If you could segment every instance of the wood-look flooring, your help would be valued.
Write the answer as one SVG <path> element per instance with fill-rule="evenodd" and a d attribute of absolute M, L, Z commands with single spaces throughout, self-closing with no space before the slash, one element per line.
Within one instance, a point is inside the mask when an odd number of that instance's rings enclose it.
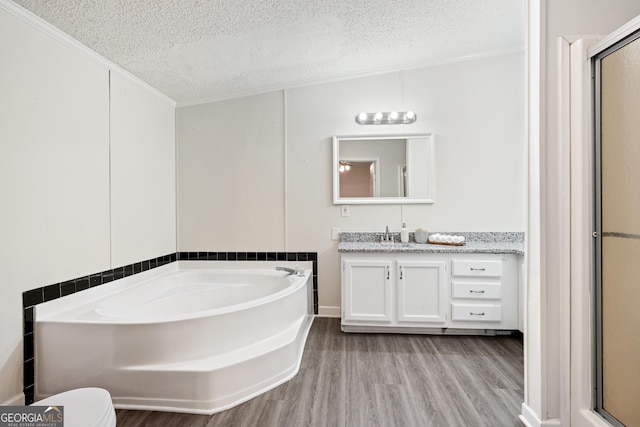
<path fill-rule="evenodd" d="M 243 426 L 278 427 L 319 426 L 370 427 L 413 427 L 430 426 L 475 427 L 522 426 L 518 419 L 523 399 L 523 347 L 520 339 L 508 336 L 491 337 L 379 334 L 348 334 L 340 332 L 340 319 L 316 318 L 308 337 L 300 370 L 293 379 L 268 392 L 229 410 L 209 416 L 161 412 L 117 410 L 117 427 L 161 426 L 166 427 Z"/>

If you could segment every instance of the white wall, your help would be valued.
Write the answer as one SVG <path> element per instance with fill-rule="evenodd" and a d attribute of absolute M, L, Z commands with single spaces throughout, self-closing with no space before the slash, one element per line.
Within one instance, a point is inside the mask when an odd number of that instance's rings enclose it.
<path fill-rule="evenodd" d="M 175 108 L 172 104 L 159 100 L 157 96 L 140 88 L 139 83 L 112 71 L 111 76 L 111 186 L 111 266 L 116 267 L 175 252 L 176 248 L 175 123 Z"/>
<path fill-rule="evenodd" d="M 435 205 L 408 205 L 404 207 L 404 216 L 409 228 L 423 227 L 430 230 L 467 231 L 471 229 L 479 231 L 524 231 L 525 182 L 524 177 L 524 113 L 525 97 L 524 54 L 512 54 L 405 72 L 404 104 L 418 113 L 420 131 L 434 132 L 436 169 L 435 186 Z"/>
<path fill-rule="evenodd" d="M 0 201 L 0 268 L 0 402 L 21 402 L 23 385 L 22 292 L 27 290 L 114 268 L 111 262 L 110 186 L 124 179 L 133 181 L 131 165 L 117 160 L 110 166 L 109 67 L 91 55 L 81 53 L 77 42 L 59 38 L 56 32 L 12 3 L 0 2 L 0 107 Z M 128 244 L 138 236 L 114 239 L 118 244 L 114 256 L 123 261 L 140 256 L 139 260 L 175 251 L 169 236 L 175 236 L 175 222 L 166 220 L 168 207 L 175 204 L 170 187 L 162 196 L 163 224 L 161 243 L 151 249 L 147 246 L 136 246 L 133 252 L 119 251 L 120 245 Z M 156 120 L 155 131 L 163 140 L 163 165 L 170 163 L 165 143 L 174 137 L 172 129 L 173 114 L 165 114 L 174 107 L 166 98 L 158 97 L 155 102 L 163 112 Z M 136 205 L 135 218 L 120 218 L 118 225 L 123 230 L 134 229 L 139 214 L 153 219 L 158 204 L 143 196 L 146 206 Z M 155 161 L 148 152 L 128 153 L 138 156 L 136 169 L 146 183 L 150 162 Z M 164 186 L 174 181 L 173 167 L 154 175 Z M 144 117 L 148 112 L 128 108 L 131 122 L 151 123 Z M 120 126 L 118 141 L 124 144 L 139 144 L 138 137 L 128 137 L 125 129 Z M 127 102 L 142 98 L 147 88 L 131 86 Z M 115 217 L 125 217 L 118 211 L 124 206 L 115 204 Z M 115 105 L 110 114 L 118 116 L 119 108 Z M 114 185 L 117 198 L 124 194 Z M 145 150 L 153 149 L 153 144 L 145 144 Z M 37 28 L 24 20 L 37 24 Z"/>
<path fill-rule="evenodd" d="M 319 253 L 319 303 L 321 312 L 336 313 L 340 303 L 339 257 L 336 242 L 331 240 L 331 227 L 339 227 L 344 230 L 384 230 L 386 225 L 398 231 L 404 218 L 409 228 L 423 227 L 431 230 L 524 231 L 524 54 L 518 53 L 293 89 L 285 91 L 285 113 L 282 117 L 281 92 L 237 100 L 180 108 L 177 113 L 179 236 L 179 251 L 229 250 L 314 251 Z M 339 206 L 332 205 L 332 136 L 397 132 L 435 134 L 436 178 L 436 203 L 432 205 L 351 205 L 351 217 L 341 217 Z M 354 118 L 361 111 L 384 111 L 413 109 L 419 117 L 414 125 L 365 127 L 355 123 Z M 283 209 L 287 219 L 284 230 L 276 221 L 274 230 L 256 230 L 253 225 L 262 212 L 268 213 Z M 242 193 L 255 194 L 255 187 L 244 185 L 234 174 L 241 167 L 239 176 L 252 181 L 261 179 L 269 197 L 255 199 Z M 284 150 L 286 164 L 261 152 L 266 144 L 279 155 Z M 230 120 L 248 108 L 250 118 L 239 122 Z M 260 160 L 274 162 L 271 168 L 262 167 Z M 287 188 L 284 194 L 276 189 L 283 185 Z M 283 136 L 274 130 L 284 127 Z"/>
<path fill-rule="evenodd" d="M 108 71 L 83 57 L 0 9 L 0 56 L 2 60 L 0 71 L 0 137 L 2 152 L 0 158 L 0 211 L 2 280 L 0 284 L 0 385 L 0 403 L 22 391 L 22 291 L 107 269 L 109 265 Z"/>
<path fill-rule="evenodd" d="M 281 91 L 267 94 L 210 104 L 179 108 L 177 112 L 178 251 L 284 251 L 284 219 L 283 188 L 284 166 L 283 131 L 283 99 Z"/>

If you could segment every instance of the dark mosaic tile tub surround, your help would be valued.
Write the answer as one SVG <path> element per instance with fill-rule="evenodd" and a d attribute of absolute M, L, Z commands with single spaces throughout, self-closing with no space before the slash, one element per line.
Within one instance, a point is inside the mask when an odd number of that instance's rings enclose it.
<path fill-rule="evenodd" d="M 313 306 L 314 314 L 318 314 L 318 300 L 317 285 L 318 281 L 317 252 L 178 252 L 121 267 L 34 289 L 23 292 L 23 339 L 24 361 L 24 384 L 25 404 L 29 405 L 34 402 L 35 373 L 34 309 L 38 304 L 59 298 L 116 280 L 180 260 L 237 261 L 289 261 L 312 262 L 313 270 Z"/>

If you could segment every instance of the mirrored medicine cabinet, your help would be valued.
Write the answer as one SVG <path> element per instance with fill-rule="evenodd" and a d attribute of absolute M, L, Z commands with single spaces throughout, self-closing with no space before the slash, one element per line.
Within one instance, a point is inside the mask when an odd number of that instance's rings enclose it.
<path fill-rule="evenodd" d="M 390 135 L 344 136 L 333 136 L 333 204 L 389 204 L 434 203 L 434 147 L 432 134 L 423 134 L 401 135 Z"/>

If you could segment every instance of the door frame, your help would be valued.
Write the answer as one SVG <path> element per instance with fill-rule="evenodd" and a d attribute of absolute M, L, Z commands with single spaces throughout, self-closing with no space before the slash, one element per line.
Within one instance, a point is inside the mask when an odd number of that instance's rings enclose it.
<path fill-rule="evenodd" d="M 611 426 L 601 415 L 595 412 L 595 342 L 595 271 L 593 262 L 597 243 L 592 234 L 595 230 L 595 146 L 594 96 L 592 84 L 593 70 L 591 65 L 593 58 L 640 29 L 640 16 L 604 38 L 586 37 L 573 41 L 565 39 L 561 40 L 562 86 L 570 92 L 570 103 L 560 109 L 561 123 L 568 123 L 570 130 L 568 137 L 570 141 L 570 291 L 569 302 L 563 306 L 570 311 L 569 328 L 569 349 L 563 352 L 570 365 L 570 387 L 571 425 Z"/>

